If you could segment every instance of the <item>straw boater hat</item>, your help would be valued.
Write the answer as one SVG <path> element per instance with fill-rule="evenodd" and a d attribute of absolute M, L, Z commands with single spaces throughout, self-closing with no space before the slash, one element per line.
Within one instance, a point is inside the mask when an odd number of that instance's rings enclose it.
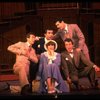
<path fill-rule="evenodd" d="M 47 40 L 49 41 L 45 43 L 44 46 L 45 50 L 47 50 L 47 46 L 46 45 L 51 42 L 55 44 L 55 51 L 57 48 L 57 42 L 53 40 Z"/>

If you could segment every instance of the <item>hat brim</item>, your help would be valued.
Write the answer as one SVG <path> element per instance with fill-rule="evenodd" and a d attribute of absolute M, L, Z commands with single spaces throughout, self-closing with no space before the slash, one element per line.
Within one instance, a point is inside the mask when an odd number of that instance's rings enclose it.
<path fill-rule="evenodd" d="M 55 50 L 56 50 L 58 46 L 56 41 L 52 40 L 47 40 L 49 41 L 45 43 L 44 46 L 44 47 L 46 51 L 47 49 L 46 45 L 50 42 L 53 42 L 55 45 Z"/>

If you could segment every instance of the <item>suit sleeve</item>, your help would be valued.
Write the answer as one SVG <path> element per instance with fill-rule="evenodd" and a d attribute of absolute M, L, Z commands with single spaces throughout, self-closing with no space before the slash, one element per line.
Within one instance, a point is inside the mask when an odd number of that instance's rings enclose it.
<path fill-rule="evenodd" d="M 82 51 L 80 51 L 80 55 L 81 59 L 85 65 L 86 64 L 88 67 L 93 67 L 94 64 L 95 66 L 95 64 L 86 58 Z"/>
<path fill-rule="evenodd" d="M 61 31 L 58 30 L 54 35 L 53 39 L 55 40 L 56 39 L 60 37 L 59 32 Z"/>
<path fill-rule="evenodd" d="M 85 42 L 85 38 L 84 35 L 77 24 L 75 24 L 74 27 L 74 31 L 77 35 L 79 39 L 79 48 L 82 49 Z"/>
<path fill-rule="evenodd" d="M 21 45 L 20 47 L 21 43 L 22 42 L 17 42 L 19 43 L 16 43 L 12 45 L 8 46 L 7 50 L 15 54 L 19 54 L 17 55 L 21 54 Z"/>
<path fill-rule="evenodd" d="M 38 63 L 38 58 L 36 54 L 34 49 L 32 49 L 32 53 L 30 53 L 29 57 L 31 61 L 36 62 L 34 63 Z"/>

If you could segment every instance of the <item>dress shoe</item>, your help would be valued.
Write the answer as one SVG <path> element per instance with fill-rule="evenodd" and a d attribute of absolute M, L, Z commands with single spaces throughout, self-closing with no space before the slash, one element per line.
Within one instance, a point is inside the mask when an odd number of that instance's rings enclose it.
<path fill-rule="evenodd" d="M 31 93 L 29 84 L 26 84 L 26 85 L 22 87 L 21 91 L 21 95 L 28 96 L 32 95 L 32 93 Z"/>
<path fill-rule="evenodd" d="M 9 90 L 10 90 L 10 84 L 7 82 L 6 81 L 7 88 L 4 89 Z"/>
<path fill-rule="evenodd" d="M 86 90 L 90 88 L 89 86 L 79 85 L 79 90 Z"/>
<path fill-rule="evenodd" d="M 6 83 L 6 87 L 1 89 L 0 88 L 0 92 L 1 92 L 5 91 L 10 90 L 10 85 L 7 81 Z"/>
<path fill-rule="evenodd" d="M 47 92 L 49 93 L 47 94 L 53 94 L 57 92 L 55 90 L 51 90 Z"/>
<path fill-rule="evenodd" d="M 95 80 L 95 82 L 92 82 L 91 85 L 93 89 L 100 89 L 100 85 L 98 84 L 98 80 Z"/>

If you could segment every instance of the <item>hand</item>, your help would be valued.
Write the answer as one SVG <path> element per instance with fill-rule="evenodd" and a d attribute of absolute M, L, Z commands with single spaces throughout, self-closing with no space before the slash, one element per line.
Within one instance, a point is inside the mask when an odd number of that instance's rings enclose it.
<path fill-rule="evenodd" d="M 35 40 L 38 41 L 40 38 L 41 37 L 36 36 Z"/>
<path fill-rule="evenodd" d="M 70 85 L 72 83 L 70 78 L 68 77 L 67 76 L 67 81 Z"/>
<path fill-rule="evenodd" d="M 94 67 L 96 72 L 100 71 L 100 68 L 97 66 Z"/>
<path fill-rule="evenodd" d="M 76 52 L 77 50 L 78 52 L 82 50 L 80 48 L 76 48 Z"/>
<path fill-rule="evenodd" d="M 37 54 L 38 59 L 40 59 L 40 54 Z"/>

